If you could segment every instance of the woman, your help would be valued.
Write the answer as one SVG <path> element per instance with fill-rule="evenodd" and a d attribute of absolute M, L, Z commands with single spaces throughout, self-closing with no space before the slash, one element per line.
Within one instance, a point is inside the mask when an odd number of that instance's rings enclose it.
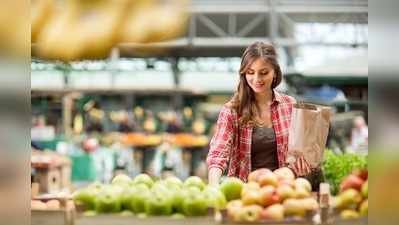
<path fill-rule="evenodd" d="M 292 108 L 295 101 L 293 97 L 281 94 L 274 90 L 282 80 L 282 74 L 274 47 L 260 42 L 256 42 L 248 47 L 243 54 L 239 72 L 240 78 L 237 90 L 232 99 L 224 105 L 219 115 L 216 132 L 211 140 L 209 152 L 207 157 L 208 171 L 208 180 L 210 184 L 217 184 L 226 168 L 228 176 L 236 176 L 245 182 L 251 171 L 261 168 L 268 168 L 272 170 L 285 166 L 288 142 L 288 132 Z M 303 158 L 299 158 L 291 169 L 300 177 L 310 173 L 310 167 Z"/>

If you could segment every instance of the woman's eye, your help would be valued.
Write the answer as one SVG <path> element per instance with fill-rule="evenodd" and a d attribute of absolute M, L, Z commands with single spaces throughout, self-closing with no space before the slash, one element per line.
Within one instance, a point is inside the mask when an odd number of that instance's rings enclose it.
<path fill-rule="evenodd" d="M 252 71 L 248 71 L 248 73 L 246 74 L 252 75 L 255 73 Z"/>

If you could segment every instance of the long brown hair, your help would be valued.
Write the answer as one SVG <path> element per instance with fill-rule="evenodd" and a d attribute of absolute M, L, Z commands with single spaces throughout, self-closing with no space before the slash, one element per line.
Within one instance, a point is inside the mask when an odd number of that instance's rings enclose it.
<path fill-rule="evenodd" d="M 266 44 L 262 42 L 256 42 L 247 48 L 243 54 L 239 72 L 240 80 L 237 89 L 230 102 L 233 109 L 237 112 L 240 117 L 239 122 L 240 125 L 252 124 L 254 123 L 253 119 L 258 112 L 254 92 L 248 84 L 245 76 L 250 66 L 253 62 L 259 58 L 261 58 L 270 63 L 273 67 L 274 72 L 275 76 L 272 85 L 272 90 L 280 84 L 282 77 L 282 73 L 279 65 L 277 59 L 277 54 L 275 49 L 272 45 Z"/>

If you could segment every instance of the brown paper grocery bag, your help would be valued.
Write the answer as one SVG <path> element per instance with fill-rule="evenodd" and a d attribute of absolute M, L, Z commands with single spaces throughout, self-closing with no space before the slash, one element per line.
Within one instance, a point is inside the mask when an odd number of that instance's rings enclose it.
<path fill-rule="evenodd" d="M 294 105 L 291 117 L 291 121 L 289 131 L 288 151 L 287 156 L 287 162 L 289 165 L 293 165 L 298 157 L 303 156 L 312 169 L 319 167 L 323 159 L 323 155 L 326 144 L 329 129 L 331 109 L 330 107 L 322 106 L 306 103 L 298 103 Z"/>

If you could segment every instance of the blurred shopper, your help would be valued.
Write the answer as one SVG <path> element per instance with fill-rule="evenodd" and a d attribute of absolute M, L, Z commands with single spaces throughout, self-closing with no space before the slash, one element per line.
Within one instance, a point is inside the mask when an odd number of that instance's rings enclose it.
<path fill-rule="evenodd" d="M 276 50 L 272 45 L 256 42 L 248 47 L 243 54 L 239 72 L 240 80 L 236 91 L 231 100 L 224 105 L 219 115 L 216 132 L 213 136 L 207 158 L 209 183 L 214 185 L 219 183 L 220 178 L 227 169 L 227 176 L 235 176 L 245 181 L 251 171 L 261 168 L 268 168 L 272 170 L 285 166 L 288 142 L 288 133 L 292 108 L 295 101 L 293 97 L 279 93 L 275 89 L 280 83 L 282 79 L 282 73 L 277 60 Z M 310 167 L 303 157 L 299 157 L 292 168 L 298 177 L 312 173 Z"/>
<path fill-rule="evenodd" d="M 161 177 L 165 177 L 173 175 L 183 179 L 188 175 L 184 173 L 182 158 L 182 150 L 173 144 L 172 136 L 168 135 L 164 135 L 162 144 L 157 148 L 153 166 L 154 168 L 154 175 Z"/>
<path fill-rule="evenodd" d="M 362 116 L 358 116 L 354 118 L 353 124 L 353 128 L 351 134 L 351 150 L 357 153 L 367 153 L 368 147 L 368 127 L 366 123 L 364 118 Z"/>
<path fill-rule="evenodd" d="M 126 117 L 125 115 L 120 122 L 118 127 L 118 131 L 122 133 L 129 133 L 135 131 L 135 125 L 133 121 L 129 120 L 129 118 L 127 114 L 126 113 Z"/>
<path fill-rule="evenodd" d="M 180 124 L 176 113 L 175 112 L 171 112 L 170 117 L 167 122 L 166 131 L 168 133 L 178 133 L 182 132 L 181 122 Z"/>

